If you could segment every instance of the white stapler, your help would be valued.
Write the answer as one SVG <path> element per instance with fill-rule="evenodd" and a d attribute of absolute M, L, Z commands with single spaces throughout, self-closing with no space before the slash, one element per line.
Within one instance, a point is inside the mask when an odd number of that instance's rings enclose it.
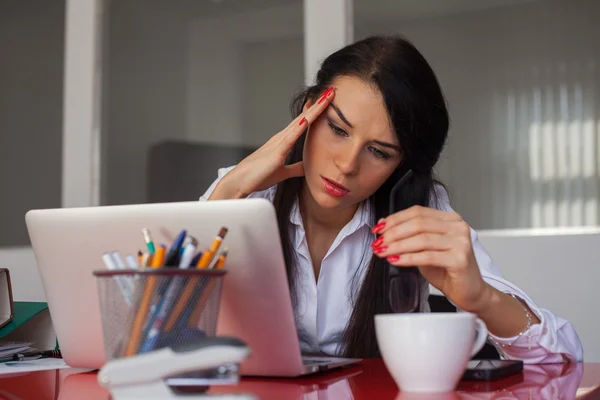
<path fill-rule="evenodd" d="M 177 399 L 185 396 L 185 399 L 220 400 L 257 400 L 256 396 L 249 394 L 209 394 L 204 392 L 181 395 L 172 389 L 173 386 L 181 386 L 192 385 L 207 390 L 210 385 L 219 384 L 234 384 L 239 382 L 239 364 L 250 355 L 250 348 L 238 339 L 226 337 L 207 337 L 201 339 L 126 358 L 115 359 L 107 362 L 98 374 L 99 384 L 110 390 L 113 400 L 153 399 Z M 192 373 L 188 379 L 180 375 Z"/>

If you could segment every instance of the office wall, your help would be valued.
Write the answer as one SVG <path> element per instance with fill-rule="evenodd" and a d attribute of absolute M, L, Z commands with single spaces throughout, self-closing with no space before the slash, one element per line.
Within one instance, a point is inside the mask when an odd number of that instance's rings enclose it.
<path fill-rule="evenodd" d="M 41 301 L 45 299 L 40 278 L 36 271 L 33 252 L 30 247 L 24 217 L 28 209 L 61 207 L 63 66 L 65 1 L 21 0 L 20 1 L 0 1 L 0 236 L 0 267 L 10 269 L 14 300 L 24 301 Z"/>
<path fill-rule="evenodd" d="M 477 229 L 493 229 L 528 227 L 595 225 L 599 223 L 598 148 L 600 93 L 598 69 L 600 55 L 594 40 L 600 36 L 600 26 L 594 23 L 600 15 L 600 3 L 590 0 L 545 0 L 437 17 L 405 20 L 399 15 L 376 24 L 365 24 L 357 14 L 356 39 L 375 33 L 402 33 L 414 42 L 433 65 L 448 99 L 452 120 L 450 138 L 438 171 L 451 190 L 453 206 Z M 188 138 L 201 141 L 258 145 L 287 121 L 289 95 L 281 89 L 293 88 L 291 68 L 302 64 L 302 52 L 289 51 L 300 43 L 301 25 L 292 23 L 279 27 L 280 21 L 292 21 L 299 10 L 286 6 L 237 16 L 195 21 L 190 26 L 190 62 L 188 96 Z"/>
<path fill-rule="evenodd" d="M 141 0 L 109 1 L 106 41 L 106 65 L 103 89 L 105 93 L 104 123 L 102 139 L 103 155 L 102 204 L 142 203 L 146 201 L 147 178 L 146 174 L 148 150 L 152 144 L 165 139 L 177 139 L 185 137 L 188 52 L 188 17 L 169 7 L 161 7 L 154 2 L 145 2 Z"/>
<path fill-rule="evenodd" d="M 25 211 L 34 208 L 60 207 L 61 200 L 62 126 L 62 101 L 65 1 L 46 1 L 24 0 L 19 2 L 7 1 L 0 2 L 0 148 L 2 152 L 0 158 L 0 248 L 29 245 L 29 241 L 24 222 Z"/>
<path fill-rule="evenodd" d="M 507 7 L 426 19 L 380 23 L 376 25 L 357 25 L 357 39 L 376 32 L 400 32 L 412 40 L 430 61 L 439 78 L 448 100 L 452 119 L 450 138 L 438 173 L 451 189 L 454 207 L 476 228 L 492 229 L 530 227 L 595 225 L 599 223 L 599 188 L 600 80 L 600 53 L 598 49 L 600 2 L 593 0 L 548 0 Z"/>
<path fill-rule="evenodd" d="M 289 120 L 289 103 L 292 93 L 302 86 L 303 78 L 302 3 L 273 7 L 241 14 L 193 21 L 190 26 L 190 43 L 187 127 L 187 136 L 190 140 L 226 144 L 260 145 L 267 138 L 282 128 Z"/>

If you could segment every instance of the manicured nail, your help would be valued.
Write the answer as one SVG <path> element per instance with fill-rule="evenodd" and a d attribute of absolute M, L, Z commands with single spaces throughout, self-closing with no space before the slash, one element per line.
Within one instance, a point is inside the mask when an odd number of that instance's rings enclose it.
<path fill-rule="evenodd" d="M 374 248 L 380 247 L 383 243 L 383 237 L 378 237 L 371 245 L 371 247 Z"/>
<path fill-rule="evenodd" d="M 391 255 L 393 256 L 389 256 L 386 258 L 388 262 L 392 263 L 398 261 L 400 258 L 400 256 L 396 255 Z"/>
<path fill-rule="evenodd" d="M 374 249 L 374 253 L 379 254 L 384 252 L 389 248 L 386 246 L 382 246 L 378 247 Z"/>
<path fill-rule="evenodd" d="M 318 100 L 318 104 L 320 104 L 326 99 L 333 90 L 333 87 L 331 87 L 325 91 L 322 95 L 319 101 Z"/>
<path fill-rule="evenodd" d="M 386 222 L 384 221 L 377 224 L 377 225 L 373 227 L 372 232 L 372 233 L 376 234 L 383 230 L 386 224 Z"/>
<path fill-rule="evenodd" d="M 300 120 L 299 124 L 300 126 L 304 124 L 306 122 L 306 118 L 304 117 Z"/>

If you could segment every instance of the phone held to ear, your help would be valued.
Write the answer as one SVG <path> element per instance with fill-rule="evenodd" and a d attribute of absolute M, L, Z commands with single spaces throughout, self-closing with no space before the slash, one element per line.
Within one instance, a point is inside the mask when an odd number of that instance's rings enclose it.
<path fill-rule="evenodd" d="M 484 380 L 486 381 L 499 379 L 522 372 L 523 368 L 523 362 L 519 360 L 472 360 L 468 362 L 467 368 L 464 373 L 462 379 L 465 380 Z"/>

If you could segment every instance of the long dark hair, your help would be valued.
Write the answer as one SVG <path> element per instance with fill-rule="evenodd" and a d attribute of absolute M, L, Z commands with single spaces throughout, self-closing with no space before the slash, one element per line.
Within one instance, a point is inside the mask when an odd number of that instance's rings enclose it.
<path fill-rule="evenodd" d="M 433 170 L 446 141 L 449 125 L 449 118 L 445 100 L 435 74 L 421 53 L 406 39 L 396 36 L 374 36 L 351 44 L 333 53 L 324 60 L 317 74 L 315 85 L 308 87 L 294 98 L 291 105 L 293 117 L 299 115 L 307 101 L 314 101 L 337 77 L 346 76 L 357 77 L 373 85 L 381 92 L 391 121 L 403 151 L 401 164 L 385 183 L 367 200 L 372 202 L 375 220 L 387 216 L 390 191 L 393 186 L 408 169 L 412 169 L 413 174 L 409 181 L 399 189 L 396 201 L 400 210 L 415 205 L 429 206 L 436 182 Z M 342 354 L 348 357 L 379 357 L 379 352 L 375 336 L 374 315 L 391 312 L 387 296 L 388 268 L 385 260 L 372 256 L 360 288 L 353 295 L 354 308 L 342 338 Z M 290 212 L 302 187 L 302 178 L 292 178 L 279 184 L 274 199 L 293 305 L 297 300 L 295 251 L 290 231 Z M 306 131 L 298 140 L 287 158 L 286 163 L 294 163 L 302 160 Z"/>

